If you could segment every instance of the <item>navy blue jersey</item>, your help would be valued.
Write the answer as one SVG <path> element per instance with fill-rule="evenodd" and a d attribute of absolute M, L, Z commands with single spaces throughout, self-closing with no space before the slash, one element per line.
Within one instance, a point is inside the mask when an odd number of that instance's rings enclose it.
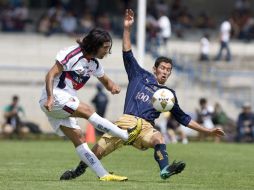
<path fill-rule="evenodd" d="M 135 58 L 131 50 L 123 53 L 124 66 L 128 75 L 129 84 L 128 85 L 126 95 L 124 109 L 124 114 L 128 114 L 136 116 L 144 119 L 151 123 L 154 123 L 154 120 L 159 117 L 160 113 L 153 108 L 152 103 L 152 97 L 155 91 L 161 88 L 166 88 L 174 94 L 175 98 L 175 103 L 171 111 L 176 120 L 180 123 L 186 126 L 190 123 L 191 117 L 182 111 L 178 104 L 178 101 L 174 90 L 162 85 L 159 85 L 154 75 L 140 67 Z"/>

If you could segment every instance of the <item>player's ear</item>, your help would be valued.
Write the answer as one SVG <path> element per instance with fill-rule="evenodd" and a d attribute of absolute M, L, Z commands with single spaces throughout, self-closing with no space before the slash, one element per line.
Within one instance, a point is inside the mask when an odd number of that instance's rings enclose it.
<path fill-rule="evenodd" d="M 156 68 L 157 67 L 153 66 L 153 73 L 156 74 Z"/>

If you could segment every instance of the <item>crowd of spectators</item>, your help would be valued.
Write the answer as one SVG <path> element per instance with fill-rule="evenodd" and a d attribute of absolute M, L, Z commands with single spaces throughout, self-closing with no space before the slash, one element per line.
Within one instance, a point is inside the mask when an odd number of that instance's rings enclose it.
<path fill-rule="evenodd" d="M 217 102 L 216 102 L 214 106 L 209 105 L 207 99 L 205 98 L 200 98 L 199 105 L 200 103 L 200 108 L 198 108 L 196 112 L 197 116 L 197 121 L 201 124 L 208 128 L 220 127 L 224 130 L 227 135 L 225 136 L 223 140 L 225 141 L 234 142 L 254 142 L 254 114 L 252 110 L 251 105 L 250 103 L 246 102 L 242 104 L 242 111 L 239 113 L 238 118 L 230 118 L 227 114 L 223 109 L 221 105 Z M 222 139 L 215 138 L 215 142 L 220 142 L 221 140 Z M 200 140 L 202 140 L 206 137 L 202 137 L 202 139 Z"/>
<path fill-rule="evenodd" d="M 0 18 L 1 22 L 0 27 L 1 25 L 1 30 L 5 32 L 13 32 L 24 31 L 25 29 L 26 24 L 30 22 L 29 17 L 28 19 L 29 14 L 29 10 L 28 9 L 24 3 L 18 3 L 16 4 L 5 4 L 1 6 L 0 7 L 0 13 L 1 11 Z"/>
<path fill-rule="evenodd" d="M 235 3 L 234 9 L 231 16 L 232 22 L 232 31 L 233 37 L 247 41 L 249 41 L 254 38 L 254 19 L 253 14 L 251 11 L 251 9 L 250 0 L 236 0 Z"/>
<path fill-rule="evenodd" d="M 38 22 L 37 29 L 36 27 L 37 32 L 42 33 L 48 36 L 55 33 L 65 33 L 72 36 L 81 33 L 86 33 L 95 27 L 99 27 L 104 29 L 108 31 L 112 31 L 112 25 L 111 20 L 108 14 L 104 12 L 98 13 L 93 13 L 91 10 L 95 9 L 87 6 L 83 6 L 85 7 L 82 11 L 78 12 L 70 8 L 66 8 L 62 3 L 59 3 L 45 11 L 41 17 Z"/>
<path fill-rule="evenodd" d="M 2 31 L 23 31 L 26 29 L 26 25 L 32 24 L 35 31 L 48 35 L 55 33 L 65 33 L 69 35 L 73 35 L 79 33 L 83 33 L 88 31 L 95 26 L 103 28 L 117 34 L 121 34 L 121 29 L 117 23 L 121 22 L 118 15 L 122 13 L 125 7 L 131 7 L 135 9 L 136 5 L 136 2 L 130 0 L 114 1 L 114 8 L 107 6 L 109 4 L 105 1 L 100 1 L 96 0 L 90 1 L 73 1 L 67 0 L 63 1 L 59 0 L 55 0 L 50 4 L 43 8 L 44 10 L 42 14 L 38 13 L 40 15 L 29 15 L 29 10 L 28 6 L 20 0 L 15 1 L 5 1 L 8 3 L 0 3 L 0 18 L 1 22 L 0 27 Z M 220 20 L 217 20 L 211 16 L 204 10 L 193 15 L 191 8 L 184 4 L 182 0 L 174 0 L 170 1 L 161 0 L 157 1 L 153 0 L 147 0 L 147 27 L 148 35 L 156 35 L 160 32 L 158 29 L 160 13 L 162 13 L 169 19 L 174 35 L 180 38 L 184 38 L 186 30 L 196 28 L 203 30 L 204 29 L 215 29 L 220 25 Z M 231 15 L 224 15 L 231 20 L 233 37 L 246 40 L 251 40 L 254 36 L 254 21 L 249 0 L 236 0 Z M 35 10 L 32 14 L 36 14 Z"/>

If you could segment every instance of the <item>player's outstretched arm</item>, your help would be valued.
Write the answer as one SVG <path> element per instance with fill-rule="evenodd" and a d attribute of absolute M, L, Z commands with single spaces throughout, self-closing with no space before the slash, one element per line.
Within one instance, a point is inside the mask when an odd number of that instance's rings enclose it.
<path fill-rule="evenodd" d="M 104 76 L 100 78 L 98 78 L 102 84 L 103 84 L 105 88 L 113 94 L 119 94 L 121 90 L 120 86 L 119 86 L 115 83 L 105 74 L 104 75 Z"/>
<path fill-rule="evenodd" d="M 127 51 L 131 50 L 131 38 L 130 40 L 131 32 L 131 28 L 134 22 L 134 13 L 131 9 L 127 9 L 125 10 L 124 23 L 123 40 L 123 51 Z"/>
<path fill-rule="evenodd" d="M 208 129 L 202 126 L 195 121 L 193 120 L 191 120 L 188 126 L 190 128 L 199 132 L 201 132 L 209 135 L 221 137 L 225 135 L 225 133 L 222 129 L 217 127 L 212 129 Z"/>

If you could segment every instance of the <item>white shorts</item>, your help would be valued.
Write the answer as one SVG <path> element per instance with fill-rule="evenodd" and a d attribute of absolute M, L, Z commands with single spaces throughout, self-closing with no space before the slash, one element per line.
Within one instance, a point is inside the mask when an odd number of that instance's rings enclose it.
<path fill-rule="evenodd" d="M 78 108 L 80 102 L 76 96 L 73 96 L 66 92 L 60 89 L 54 89 L 53 91 L 54 99 L 54 103 L 52 107 L 52 111 L 49 112 L 44 106 L 44 105 L 47 100 L 48 99 L 43 97 L 39 102 L 41 108 L 48 118 L 49 121 L 56 134 L 60 136 L 64 136 L 63 132 L 61 131 L 60 126 L 64 126 L 70 128 L 81 129 L 77 122 L 76 118 L 72 117 L 70 117 L 73 112 Z"/>

